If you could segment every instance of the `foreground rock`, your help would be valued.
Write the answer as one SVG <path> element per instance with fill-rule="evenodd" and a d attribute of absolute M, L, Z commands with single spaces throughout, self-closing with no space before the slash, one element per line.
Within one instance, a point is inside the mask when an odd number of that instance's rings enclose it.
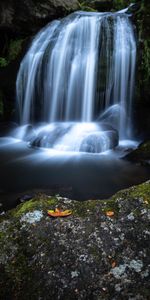
<path fill-rule="evenodd" d="M 58 197 L 53 198 L 45 195 L 38 195 L 35 199 L 20 205 L 15 209 L 2 216 L 1 225 L 1 232 L 0 236 L 1 240 L 0 254 L 1 260 L 1 299 L 20 299 L 24 300 L 29 299 L 62 299 L 66 300 L 75 299 L 106 299 L 137 299 L 144 300 L 149 299 L 150 245 L 149 241 L 150 235 L 150 229 L 149 225 L 150 217 L 150 181 L 143 184 L 118 193 L 108 201 L 90 201 L 80 202 Z M 47 209 L 53 209 L 57 207 L 70 209 L 74 212 L 70 217 L 53 219 L 47 215 Z M 109 218 L 106 212 L 113 211 L 115 216 Z"/>

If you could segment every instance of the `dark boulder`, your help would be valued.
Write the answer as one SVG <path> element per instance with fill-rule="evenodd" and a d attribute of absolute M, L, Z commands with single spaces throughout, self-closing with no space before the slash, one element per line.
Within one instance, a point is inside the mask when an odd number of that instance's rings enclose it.
<path fill-rule="evenodd" d="M 51 148 L 52 148 L 55 143 L 60 139 L 71 129 L 71 125 L 60 125 L 56 123 L 53 129 L 51 126 L 48 130 L 48 127 L 47 129 L 43 128 L 37 135 L 32 137 L 30 141 L 30 146 L 33 147 Z"/>
<path fill-rule="evenodd" d="M 128 159 L 129 161 L 138 162 L 136 163 L 146 164 L 150 165 L 150 139 L 149 141 L 143 142 L 139 145 L 139 147 L 131 152 L 127 155 L 126 154 L 125 159 Z"/>
<path fill-rule="evenodd" d="M 119 139 L 118 136 L 117 131 L 113 130 L 114 131 L 106 131 L 96 132 L 89 135 L 85 138 L 81 144 L 80 148 L 80 152 L 98 153 L 103 152 L 116 147 L 118 144 Z"/>
<path fill-rule="evenodd" d="M 102 113 L 98 119 L 101 122 L 107 124 L 117 130 L 119 127 L 120 117 L 121 113 L 123 117 L 125 114 L 124 110 L 121 108 L 119 104 L 114 104 L 116 105 L 113 105 L 108 108 Z"/>

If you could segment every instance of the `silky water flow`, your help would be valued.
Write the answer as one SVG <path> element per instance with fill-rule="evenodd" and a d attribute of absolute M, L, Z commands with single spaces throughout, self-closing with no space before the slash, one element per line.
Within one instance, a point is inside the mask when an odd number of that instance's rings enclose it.
<path fill-rule="evenodd" d="M 65 18 L 60 21 L 53 21 L 40 31 L 35 37 L 30 47 L 21 64 L 17 79 L 17 103 L 19 114 L 20 126 L 15 135 L 19 138 L 27 140 L 30 146 L 51 149 L 57 151 L 66 151 L 96 153 L 100 153 L 117 147 L 119 143 L 124 140 L 131 140 L 133 136 L 132 112 L 136 57 L 136 44 L 134 31 L 129 15 L 124 10 L 116 13 L 98 13 L 76 12 Z"/>

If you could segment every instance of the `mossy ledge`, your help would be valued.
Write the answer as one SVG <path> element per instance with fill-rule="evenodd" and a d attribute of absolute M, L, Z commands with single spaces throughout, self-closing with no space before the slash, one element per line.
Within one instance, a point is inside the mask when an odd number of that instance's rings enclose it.
<path fill-rule="evenodd" d="M 116 193 L 113 197 L 107 200 L 91 200 L 80 202 L 57 196 L 53 197 L 42 194 L 37 194 L 33 199 L 18 206 L 1 217 L 0 252 L 0 260 L 1 264 L 0 277 L 2 295 L 1 299 L 21 300 L 30 299 L 41 299 L 45 300 L 50 299 L 62 299 L 66 300 L 75 299 L 91 299 L 95 300 L 106 299 L 128 299 L 133 297 L 144 300 L 148 299 L 149 279 L 149 259 L 150 255 L 149 244 L 150 226 L 149 228 L 150 210 L 150 180 L 144 183 Z M 72 209 L 72 215 L 65 218 L 52 218 L 47 215 L 47 210 L 57 208 Z M 110 210 L 114 212 L 114 217 L 108 217 L 106 212 Z"/>
<path fill-rule="evenodd" d="M 131 152 L 127 155 L 126 154 L 125 159 L 128 159 L 130 161 L 136 162 L 144 164 L 150 164 L 150 140 L 146 140 L 148 141 L 141 143 L 138 147 L 138 148 Z"/>

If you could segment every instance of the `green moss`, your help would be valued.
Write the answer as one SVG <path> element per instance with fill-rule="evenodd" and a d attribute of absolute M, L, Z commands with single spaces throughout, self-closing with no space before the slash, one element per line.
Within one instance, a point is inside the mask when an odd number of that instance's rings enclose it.
<path fill-rule="evenodd" d="M 142 155 L 144 157 L 145 156 L 146 157 L 147 155 L 147 159 L 149 157 L 150 159 L 150 141 L 147 142 L 142 144 L 141 144 L 137 150 L 135 150 L 135 153 L 137 153 L 137 155 Z"/>
<path fill-rule="evenodd" d="M 124 8 L 124 0 L 114 0 L 114 6 L 115 10 L 120 10 L 120 9 Z"/>
<path fill-rule="evenodd" d="M 51 208 L 55 208 L 55 206 L 58 202 L 59 201 L 55 198 L 48 198 L 48 197 L 44 195 L 40 195 L 36 198 L 31 200 L 17 206 L 18 207 L 9 212 L 10 216 L 16 217 L 20 217 L 21 215 L 31 211 L 34 211 L 36 209 L 41 209 L 46 211 L 47 209 Z"/>
<path fill-rule="evenodd" d="M 114 215 L 117 216 L 119 212 L 119 208 L 118 203 L 115 198 L 113 198 L 103 201 L 102 202 L 103 206 L 102 210 L 103 212 L 112 211 L 116 214 Z"/>
<path fill-rule="evenodd" d="M 131 161 L 136 161 L 142 163 L 143 163 L 147 162 L 150 158 L 150 141 L 148 141 L 143 143 L 137 148 L 137 149 L 127 155 L 126 158 L 130 160 Z"/>
<path fill-rule="evenodd" d="M 71 209 L 73 212 L 73 216 L 78 217 L 84 218 L 85 217 L 92 213 L 93 214 L 98 211 L 100 212 L 98 213 L 104 213 L 109 210 L 114 211 L 116 215 L 117 215 L 119 211 L 118 204 L 115 200 L 112 199 L 108 200 L 97 200 L 79 201 L 75 201 L 73 200 L 67 204 L 62 200 L 58 200 L 57 198 L 53 197 L 49 199 L 47 196 L 43 195 L 39 195 L 36 199 L 30 200 L 23 204 L 21 204 L 15 209 L 9 212 L 11 218 L 12 217 L 19 218 L 21 215 L 33 210 L 40 209 L 44 211 L 45 212 L 49 209 L 54 209 L 57 207 L 64 209 Z"/>
<path fill-rule="evenodd" d="M 8 62 L 6 58 L 2 57 L 0 57 L 0 67 L 4 67 L 8 65 Z"/>
<path fill-rule="evenodd" d="M 125 200 L 127 198 L 133 200 L 131 199 L 138 198 L 142 198 L 145 202 L 146 200 L 145 205 L 147 205 L 147 202 L 150 206 L 150 183 L 149 181 L 142 184 L 135 186 L 134 186 L 129 189 L 125 189 L 115 194 L 112 198 L 112 200 L 118 199 L 120 198 Z"/>
<path fill-rule="evenodd" d="M 9 62 L 16 59 L 19 54 L 20 53 L 22 48 L 22 44 L 24 40 L 25 39 L 19 39 L 17 40 L 11 40 L 10 42 L 8 54 L 8 60 Z"/>
<path fill-rule="evenodd" d="M 5 232 L 1 231 L 0 232 L 0 242 L 4 237 L 5 239 Z"/>
<path fill-rule="evenodd" d="M 96 12 L 98 11 L 94 9 L 91 7 L 87 6 L 85 2 L 81 3 L 79 3 L 79 6 L 82 11 L 92 12 Z"/>
<path fill-rule="evenodd" d="M 18 39 L 16 40 L 10 40 L 10 42 L 8 48 L 6 57 L 0 57 L 0 67 L 6 67 L 9 63 L 17 58 L 20 53 L 22 48 L 22 44 L 24 40 L 25 39 Z"/>
<path fill-rule="evenodd" d="M 138 90 L 137 95 L 140 101 L 144 102 L 143 101 L 143 96 L 145 97 L 148 102 L 150 94 L 149 90 L 150 72 L 150 37 L 149 39 L 150 24 L 149 19 L 150 21 L 150 3 L 149 3 L 145 1 L 141 1 L 141 5 L 136 17 L 136 21 L 138 34 L 139 44 L 140 50 L 138 53 L 138 61 L 139 59 L 138 68 Z"/>
<path fill-rule="evenodd" d="M 8 212 L 8 214 L 10 217 L 18 218 L 25 213 L 39 209 L 46 213 L 48 209 L 54 209 L 57 207 L 64 209 L 69 209 L 73 211 L 73 216 L 78 217 L 84 218 L 90 214 L 104 213 L 108 211 L 113 211 L 117 217 L 119 213 L 119 199 L 125 199 L 123 200 L 130 199 L 132 201 L 136 198 L 142 197 L 144 201 L 143 205 L 150 205 L 150 183 L 147 182 L 140 185 L 132 187 L 133 188 L 123 190 L 118 192 L 114 196 L 107 200 L 95 200 L 81 201 L 77 201 L 73 200 L 68 202 L 68 203 L 63 200 L 63 198 L 60 199 L 56 197 L 49 197 L 45 195 L 41 194 L 37 195 L 35 198 L 20 205 L 16 208 Z"/>
<path fill-rule="evenodd" d="M 142 63 L 142 67 L 143 71 L 146 71 L 146 76 L 144 78 L 145 83 L 149 82 L 150 78 L 150 39 L 146 39 L 145 41 L 144 39 L 143 50 Z"/>
<path fill-rule="evenodd" d="M 87 201 L 82 201 L 84 202 L 77 201 L 73 203 L 73 215 L 80 217 L 84 217 L 88 215 L 88 213 L 92 211 L 93 212 L 94 212 L 97 206 L 98 200 L 89 200 Z"/>
<path fill-rule="evenodd" d="M 150 204 L 150 182 L 146 183 L 144 183 L 133 188 L 133 190 L 131 190 L 130 195 L 133 197 L 141 197 Z"/>

